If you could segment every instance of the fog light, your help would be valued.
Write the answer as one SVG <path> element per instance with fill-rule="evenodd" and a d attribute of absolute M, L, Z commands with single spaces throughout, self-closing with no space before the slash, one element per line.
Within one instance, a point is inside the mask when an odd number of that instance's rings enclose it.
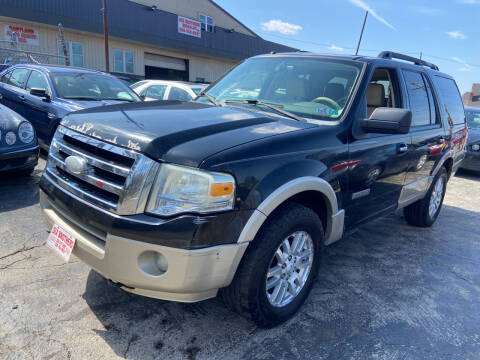
<path fill-rule="evenodd" d="M 168 268 L 168 264 L 167 260 L 163 254 L 153 251 L 147 251 L 140 254 L 138 258 L 138 266 L 141 271 L 150 276 L 156 276 L 154 277 L 160 276 L 167 272 Z"/>
<path fill-rule="evenodd" d="M 471 146 L 472 150 L 474 151 L 478 151 L 480 150 L 480 146 L 479 144 L 475 144 Z"/>

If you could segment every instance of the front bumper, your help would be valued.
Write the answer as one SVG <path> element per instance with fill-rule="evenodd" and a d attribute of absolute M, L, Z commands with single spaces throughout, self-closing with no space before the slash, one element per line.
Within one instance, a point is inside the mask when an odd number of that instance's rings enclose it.
<path fill-rule="evenodd" d="M 39 151 L 39 146 L 35 144 L 35 146 L 27 148 L 22 149 L 18 149 L 8 152 L 0 153 L 0 173 L 5 172 L 21 171 L 22 170 L 35 167 L 38 163 Z"/>
<path fill-rule="evenodd" d="M 248 244 L 230 244 L 210 247 L 194 250 L 179 249 L 145 242 L 101 232 L 84 223 L 78 223 L 74 215 L 59 210 L 44 192 L 40 190 L 40 202 L 45 223 L 50 227 L 55 223 L 59 225 L 75 237 L 76 243 L 72 253 L 106 278 L 120 285 L 124 290 L 141 295 L 172 301 L 191 302 L 199 301 L 216 296 L 218 289 L 229 285 Z M 157 270 L 154 258 L 150 254 L 160 254 L 167 260 L 168 270 L 160 275 Z"/>
<path fill-rule="evenodd" d="M 460 164 L 460 168 L 463 169 L 474 171 L 480 171 L 480 151 L 475 152 L 471 151 L 468 151 L 464 159 Z"/>

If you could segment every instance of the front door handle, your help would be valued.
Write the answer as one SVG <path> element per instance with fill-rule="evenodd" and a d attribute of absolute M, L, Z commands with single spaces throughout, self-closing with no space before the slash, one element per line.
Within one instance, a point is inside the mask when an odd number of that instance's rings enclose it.
<path fill-rule="evenodd" d="M 399 144 L 397 147 L 397 153 L 406 153 L 408 150 L 408 145 L 406 144 Z"/>
<path fill-rule="evenodd" d="M 19 99 L 22 101 L 25 101 L 25 96 L 23 95 L 19 95 Z"/>

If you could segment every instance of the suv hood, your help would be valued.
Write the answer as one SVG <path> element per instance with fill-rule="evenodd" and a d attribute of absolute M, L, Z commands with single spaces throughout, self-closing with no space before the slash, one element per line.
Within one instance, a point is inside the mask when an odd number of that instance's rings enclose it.
<path fill-rule="evenodd" d="M 311 127 L 315 125 L 275 116 L 267 116 L 261 113 L 229 107 L 219 107 L 197 102 L 163 101 L 154 102 L 123 104 L 84 110 L 70 114 L 64 118 L 61 124 L 73 130 L 98 139 L 143 153 L 157 160 L 195 167 L 199 167 L 203 160 L 212 155 L 226 149 L 267 137 Z"/>

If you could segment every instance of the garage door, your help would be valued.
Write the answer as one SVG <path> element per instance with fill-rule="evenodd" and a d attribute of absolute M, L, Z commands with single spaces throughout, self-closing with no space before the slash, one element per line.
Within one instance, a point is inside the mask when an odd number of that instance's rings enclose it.
<path fill-rule="evenodd" d="M 166 69 L 169 69 L 181 71 L 187 71 L 186 60 L 172 57 L 163 56 L 155 54 L 149 53 L 145 53 L 145 65 L 148 66 Z"/>

